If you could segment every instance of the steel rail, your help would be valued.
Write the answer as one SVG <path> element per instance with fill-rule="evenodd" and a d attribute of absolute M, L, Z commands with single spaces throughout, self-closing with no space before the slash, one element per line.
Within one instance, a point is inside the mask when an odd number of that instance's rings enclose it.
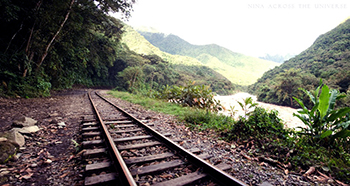
<path fill-rule="evenodd" d="M 113 103 L 96 92 L 95 93 L 95 94 L 122 112 L 130 117 L 136 122 L 142 126 L 144 127 L 157 138 L 163 142 L 169 147 L 181 153 L 191 161 L 195 163 L 198 166 L 203 167 L 204 171 L 208 173 L 212 178 L 216 180 L 223 185 L 235 185 L 246 186 L 248 185 L 243 182 L 223 171 L 219 169 L 200 158 L 195 155 L 182 147 L 157 131 L 148 126 L 138 119 Z"/>
<path fill-rule="evenodd" d="M 116 163 L 113 163 L 113 164 L 117 170 L 121 171 L 124 174 L 118 174 L 122 176 L 123 176 L 121 180 L 123 183 L 123 185 L 137 186 L 137 185 L 129 170 L 124 161 L 115 144 L 113 139 L 108 131 L 108 130 L 101 117 L 92 99 L 90 93 L 92 92 L 89 92 L 88 95 L 94 111 L 97 116 L 100 123 L 102 127 L 102 133 L 107 140 L 107 145 L 111 151 L 110 155 L 111 154 L 113 161 L 118 162 L 118 166 Z"/>

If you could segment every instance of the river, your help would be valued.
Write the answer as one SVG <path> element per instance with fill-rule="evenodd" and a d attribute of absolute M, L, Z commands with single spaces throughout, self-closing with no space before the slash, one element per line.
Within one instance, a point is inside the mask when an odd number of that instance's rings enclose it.
<path fill-rule="evenodd" d="M 243 102 L 243 99 L 245 99 L 249 97 L 253 97 L 254 102 L 258 103 L 258 106 L 260 106 L 268 110 L 276 109 L 279 113 L 279 117 L 284 121 L 285 125 L 285 127 L 291 128 L 300 127 L 305 127 L 305 125 L 301 122 L 299 118 L 293 116 L 293 113 L 297 113 L 297 109 L 292 108 L 288 107 L 265 103 L 257 101 L 257 100 L 256 96 L 244 92 L 240 92 L 233 95 L 223 96 L 215 96 L 214 99 L 218 100 L 224 107 L 225 108 L 221 113 L 225 115 L 229 115 L 230 106 L 234 106 L 234 110 L 238 110 L 238 111 L 234 117 L 234 118 L 238 119 L 238 116 L 244 116 L 244 113 L 237 101 Z"/>

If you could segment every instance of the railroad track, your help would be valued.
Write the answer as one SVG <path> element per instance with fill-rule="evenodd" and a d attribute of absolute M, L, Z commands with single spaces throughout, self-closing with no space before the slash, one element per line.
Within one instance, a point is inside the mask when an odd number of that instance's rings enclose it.
<path fill-rule="evenodd" d="M 88 95 L 97 119 L 83 120 L 82 128 L 84 141 L 82 143 L 84 150 L 84 156 L 87 163 L 85 173 L 85 185 L 162 185 L 166 186 L 173 185 L 206 185 L 210 184 L 219 185 L 247 185 L 244 183 L 223 171 L 230 169 L 230 166 L 224 163 L 214 166 L 210 164 L 205 160 L 212 157 L 207 153 L 200 154 L 201 150 L 196 148 L 190 149 L 186 149 L 179 145 L 180 139 L 172 139 L 170 134 L 161 134 L 152 128 L 152 123 L 139 120 L 97 93 L 89 93 Z"/>

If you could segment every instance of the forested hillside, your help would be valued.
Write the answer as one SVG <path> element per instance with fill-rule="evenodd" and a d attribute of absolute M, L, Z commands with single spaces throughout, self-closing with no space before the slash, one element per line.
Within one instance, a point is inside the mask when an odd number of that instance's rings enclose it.
<path fill-rule="evenodd" d="M 258 78 L 262 76 L 264 72 L 278 65 L 278 63 L 257 58 L 248 56 L 238 53 L 233 52 L 223 47 L 219 46 L 215 44 L 207 45 L 193 45 L 173 34 L 167 35 L 161 33 L 138 31 L 143 36 L 152 44 L 157 47 L 162 51 L 175 55 L 181 55 L 190 57 L 195 58 L 203 64 L 218 72 L 223 75 L 227 78 L 232 82 L 236 84 L 243 85 L 248 85 L 254 83 Z"/>
<path fill-rule="evenodd" d="M 194 65 L 190 67 L 182 65 L 182 61 L 189 61 L 188 57 L 159 57 L 155 53 L 139 54 L 132 51 L 124 44 L 120 42 L 123 34 L 123 23 L 119 20 L 109 16 L 108 12 L 123 12 L 125 17 L 129 17 L 134 0 L 109 1 L 101 0 L 94 1 L 90 0 L 70 0 L 56 1 L 29 0 L 25 1 L 0 1 L 0 23 L 3 29 L 0 30 L 0 96 L 34 97 L 50 95 L 50 90 L 65 89 L 78 85 L 87 86 L 105 86 L 122 90 L 148 92 L 168 85 L 179 84 L 185 84 L 189 80 L 210 85 L 213 90 L 223 94 L 232 91 L 233 87 L 232 83 L 219 74 L 206 67 Z M 169 62 L 176 61 L 176 68 Z"/>
<path fill-rule="evenodd" d="M 209 85 L 213 91 L 219 94 L 226 94 L 231 93 L 235 89 L 236 85 L 232 84 L 229 80 L 219 73 L 204 65 L 196 59 L 191 57 L 178 55 L 173 55 L 162 51 L 158 48 L 153 45 L 149 42 L 135 30 L 131 26 L 125 25 L 123 29 L 124 33 L 121 42 L 126 46 L 132 51 L 139 54 L 144 55 L 156 55 L 169 63 L 172 69 L 176 71 L 180 75 L 176 81 L 178 85 L 183 85 L 189 81 L 194 81 L 198 84 L 202 84 Z"/>
<path fill-rule="evenodd" d="M 317 86 L 321 77 L 325 83 L 331 87 L 339 90 L 340 92 L 350 94 L 349 90 L 350 80 L 350 18 L 332 30 L 318 37 L 316 41 L 306 50 L 277 67 L 267 72 L 253 85 L 250 88 L 253 92 L 258 95 L 258 99 L 262 101 L 283 105 L 292 106 L 296 106 L 296 104 L 291 97 L 301 97 L 302 93 L 298 88 L 302 87 L 308 90 L 316 89 Z M 342 104 L 349 105 L 349 100 L 343 100 Z"/>

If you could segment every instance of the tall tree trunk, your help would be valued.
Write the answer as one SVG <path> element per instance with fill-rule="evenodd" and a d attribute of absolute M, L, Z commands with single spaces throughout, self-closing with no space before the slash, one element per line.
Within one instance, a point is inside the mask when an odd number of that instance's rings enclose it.
<path fill-rule="evenodd" d="M 135 83 L 140 69 L 137 69 L 137 70 L 134 75 L 134 77 L 132 77 L 132 80 L 130 88 L 134 88 L 133 87 Z"/>
<path fill-rule="evenodd" d="M 151 78 L 150 92 L 152 92 L 153 82 L 154 76 L 153 72 Z"/>
<path fill-rule="evenodd" d="M 36 20 L 35 20 L 32 27 L 27 43 L 26 50 L 26 55 L 28 56 L 30 55 L 29 51 L 30 53 L 31 39 L 34 31 L 35 23 L 36 25 Z M 35 10 L 36 12 L 39 11 L 40 7 L 42 3 L 42 0 L 39 0 L 36 6 Z"/>
<path fill-rule="evenodd" d="M 52 44 L 55 40 L 65 24 L 71 12 L 72 8 L 73 5 L 75 0 L 71 0 L 71 1 L 68 12 L 67 13 L 65 17 L 65 18 L 61 24 L 59 28 L 55 34 L 52 38 L 48 45 L 46 47 L 44 53 L 41 57 L 37 65 L 37 68 L 39 68 L 42 64 L 47 55 L 50 48 Z"/>
<path fill-rule="evenodd" d="M 6 53 L 8 50 L 12 42 L 18 33 L 22 30 L 23 22 L 22 22 L 19 29 L 12 37 L 4 53 Z"/>
<path fill-rule="evenodd" d="M 28 56 L 29 62 L 31 62 L 34 56 L 34 52 L 31 52 L 30 47 L 31 49 L 32 39 L 32 38 L 34 30 L 36 23 L 37 19 L 36 21 L 35 19 L 32 27 L 28 38 L 26 47 L 25 51 L 27 58 Z M 23 65 L 23 68 L 22 77 L 26 77 L 28 71 L 28 67 L 25 66 L 27 65 Z M 35 9 L 36 13 L 38 12 L 41 6 L 42 2 L 42 0 L 39 0 L 36 5 Z"/>

